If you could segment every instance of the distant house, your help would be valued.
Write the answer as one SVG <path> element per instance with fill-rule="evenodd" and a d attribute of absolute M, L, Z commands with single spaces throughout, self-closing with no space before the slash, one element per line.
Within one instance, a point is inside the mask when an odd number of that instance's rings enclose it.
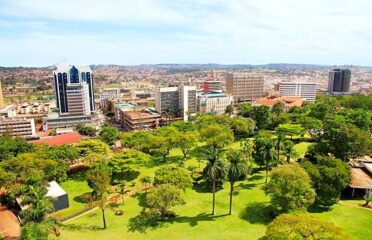
<path fill-rule="evenodd" d="M 57 182 L 53 181 L 51 182 L 49 182 L 49 186 L 47 187 L 48 191 L 46 195 L 48 197 L 50 197 L 54 199 L 54 201 L 53 203 L 55 211 L 58 211 L 69 207 L 69 204 L 68 195 L 66 192 Z"/>
<path fill-rule="evenodd" d="M 352 196 L 356 195 L 356 194 L 360 195 L 364 195 L 367 194 L 372 195 L 372 159 L 368 156 L 364 156 L 366 157 L 350 160 L 350 164 L 352 167 L 351 172 L 352 180 L 350 184 L 349 185 L 351 189 L 352 187 Z"/>

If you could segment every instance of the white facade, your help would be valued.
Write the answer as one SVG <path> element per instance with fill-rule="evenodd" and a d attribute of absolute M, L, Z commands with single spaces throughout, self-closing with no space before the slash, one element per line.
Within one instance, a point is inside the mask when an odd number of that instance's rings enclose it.
<path fill-rule="evenodd" d="M 316 84 L 314 83 L 306 83 L 286 82 L 282 82 L 280 83 L 279 84 L 279 88 L 280 96 L 294 96 L 303 98 L 307 101 L 314 103 L 316 98 Z"/>
<path fill-rule="evenodd" d="M 196 113 L 196 86 L 182 86 L 178 87 L 170 87 L 158 88 L 155 95 L 155 108 L 158 113 L 165 113 L 168 109 L 174 113 L 182 109 L 182 114 L 184 121 L 188 121 L 188 115 Z"/>
<path fill-rule="evenodd" d="M 34 119 L 0 119 L 0 135 L 7 134 L 11 136 L 32 136 L 36 135 L 36 132 Z"/>
<path fill-rule="evenodd" d="M 202 114 L 203 113 L 222 114 L 224 114 L 227 106 L 233 104 L 233 97 L 222 93 L 217 93 L 213 94 L 208 94 L 202 95 L 199 99 L 199 110 Z"/>

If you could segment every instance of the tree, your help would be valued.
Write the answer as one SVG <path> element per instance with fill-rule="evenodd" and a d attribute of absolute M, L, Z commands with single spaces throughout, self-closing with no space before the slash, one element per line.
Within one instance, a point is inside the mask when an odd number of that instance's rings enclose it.
<path fill-rule="evenodd" d="M 106 194 L 109 188 L 110 184 L 110 172 L 107 166 L 106 166 L 102 164 L 96 164 L 98 165 L 94 165 L 91 169 L 87 171 L 86 175 L 86 179 L 89 187 L 93 189 L 92 195 L 94 196 L 98 206 L 101 209 L 103 222 L 103 228 L 106 229 L 107 225 L 106 226 L 105 209 L 107 199 L 106 198 Z"/>
<path fill-rule="evenodd" d="M 153 144 L 152 149 L 149 151 L 151 152 L 162 156 L 163 162 L 165 162 L 166 158 L 169 154 L 170 150 L 174 148 L 178 142 L 180 135 L 179 131 L 174 127 L 170 126 L 167 126 L 159 128 L 155 131 L 155 135 L 153 139 L 152 138 Z"/>
<path fill-rule="evenodd" d="M 166 166 L 159 168 L 155 173 L 155 175 L 153 183 L 154 185 L 169 184 L 175 186 L 175 187 L 184 191 L 188 188 L 191 188 L 192 184 L 192 180 L 188 172 L 183 168 L 175 166 Z"/>
<path fill-rule="evenodd" d="M 179 135 L 178 142 L 176 145 L 180 148 L 183 154 L 183 160 L 186 160 L 188 152 L 194 147 L 197 145 L 198 137 L 198 133 L 196 132 L 186 132 Z"/>
<path fill-rule="evenodd" d="M 247 140 L 241 142 L 241 149 L 243 156 L 244 161 L 246 161 L 251 167 L 252 161 L 252 154 L 254 150 L 254 145 L 252 141 L 248 139 L 245 139 Z"/>
<path fill-rule="evenodd" d="M 276 132 L 285 135 L 290 135 L 292 139 L 293 134 L 294 135 L 303 135 L 304 131 L 304 129 L 301 125 L 297 124 L 292 124 L 288 123 L 286 124 L 281 124 L 276 128 Z"/>
<path fill-rule="evenodd" d="M 46 225 L 42 223 L 32 222 L 30 222 L 22 226 L 20 239 L 23 240 L 35 240 L 33 239 L 47 240 L 48 238 L 49 231 Z"/>
<path fill-rule="evenodd" d="M 214 148 L 218 148 L 220 149 L 224 147 L 229 143 L 233 141 L 234 138 L 231 130 L 225 126 L 224 126 L 217 124 L 212 124 L 201 129 L 200 131 L 200 135 L 203 140 L 205 140 L 208 146 L 212 146 Z"/>
<path fill-rule="evenodd" d="M 227 153 L 227 159 L 229 164 L 228 166 L 227 177 L 230 184 L 230 198 L 229 211 L 229 215 L 233 214 L 232 213 L 232 203 L 233 199 L 234 185 L 235 183 L 248 175 L 250 171 L 250 169 L 246 161 L 245 162 L 241 152 L 237 150 L 232 150 Z"/>
<path fill-rule="evenodd" d="M 284 112 L 284 110 L 285 106 L 283 102 L 279 101 L 278 102 L 274 104 L 272 108 L 272 112 L 278 116 Z"/>
<path fill-rule="evenodd" d="M 196 131 L 196 127 L 193 123 L 189 122 L 181 121 L 176 121 L 171 124 L 171 126 L 172 126 L 178 129 L 178 131 L 183 133 Z"/>
<path fill-rule="evenodd" d="M 266 133 L 261 133 L 256 137 L 255 142 L 255 160 L 260 166 L 261 169 L 262 165 L 265 165 L 266 173 L 266 178 L 265 183 L 267 183 L 268 177 L 268 173 L 270 165 L 274 162 L 275 158 L 275 153 L 274 144 L 275 146 L 273 139 L 269 136 L 271 135 L 266 135 Z"/>
<path fill-rule="evenodd" d="M 22 205 L 30 205 L 27 209 L 22 212 L 22 216 L 24 217 L 26 222 L 34 222 L 41 223 L 46 217 L 46 215 L 52 211 L 54 207 L 53 206 L 52 200 L 50 197 L 46 197 L 47 189 L 45 185 L 40 183 L 39 184 L 35 184 L 27 186 L 23 193 L 22 201 Z"/>
<path fill-rule="evenodd" d="M 300 210 L 304 209 L 313 203 L 315 198 L 315 191 L 311 187 L 311 180 L 309 176 L 306 171 L 297 164 L 290 164 L 282 165 L 273 170 L 270 174 L 270 180 L 264 188 L 266 194 L 270 196 L 271 202 L 274 207 L 279 208 L 282 212 L 286 212 L 294 210 Z"/>
<path fill-rule="evenodd" d="M 247 119 L 240 117 L 233 117 L 235 118 L 231 118 L 231 121 L 230 126 L 234 134 L 235 138 L 242 137 L 248 137 L 248 136 L 253 134 L 254 132 L 255 124 L 253 120 L 249 118 Z"/>
<path fill-rule="evenodd" d="M 19 138 L 15 138 L 8 136 L 0 136 L 0 162 L 6 159 L 17 156 L 18 154 L 28 152 L 32 152 L 34 148 L 33 145 L 30 144 L 23 140 Z"/>
<path fill-rule="evenodd" d="M 231 115 L 234 111 L 234 109 L 233 104 L 232 106 L 231 104 L 227 106 L 225 110 L 225 113 Z"/>
<path fill-rule="evenodd" d="M 286 140 L 283 142 L 285 155 L 286 157 L 287 163 L 290 163 L 291 158 L 293 157 L 297 157 L 298 155 L 298 154 L 295 148 L 294 149 L 294 144 L 293 142 L 289 140 Z"/>
<path fill-rule="evenodd" d="M 131 132 L 123 133 L 122 135 L 121 142 L 123 146 L 141 151 L 145 153 L 149 153 L 152 146 L 151 142 L 153 141 L 153 134 L 147 131 L 140 131 L 136 132 Z"/>
<path fill-rule="evenodd" d="M 240 104 L 239 107 L 240 113 L 238 114 L 244 117 L 251 117 L 252 115 L 253 109 L 251 105 L 246 103 L 242 103 L 244 104 Z"/>
<path fill-rule="evenodd" d="M 149 208 L 153 211 L 158 212 L 162 218 L 165 218 L 171 215 L 169 212 L 170 208 L 174 207 L 175 206 L 180 205 L 185 203 L 183 199 L 182 200 L 181 192 L 179 189 L 172 185 L 168 184 L 161 184 L 163 185 L 159 185 L 146 195 L 146 203 Z"/>
<path fill-rule="evenodd" d="M 110 150 L 108 146 L 103 142 L 99 140 L 83 140 L 79 142 L 75 145 L 81 156 L 87 156 L 91 154 L 93 154 L 108 155 L 110 152 Z"/>
<path fill-rule="evenodd" d="M 126 189 L 126 182 L 127 181 L 123 180 L 117 185 L 117 192 L 121 195 L 122 201 L 123 205 L 124 203 L 124 199 L 125 201 L 124 197 Z"/>
<path fill-rule="evenodd" d="M 321 120 L 311 117 L 300 117 L 302 118 L 298 118 L 296 122 L 302 126 L 305 130 L 310 131 L 310 132 L 313 136 L 314 134 L 318 135 L 321 131 L 323 127 L 323 124 Z"/>
<path fill-rule="evenodd" d="M 280 152 L 282 145 L 282 143 L 285 139 L 285 135 L 279 132 L 277 132 L 276 146 L 277 152 L 277 163 L 279 163 L 280 159 Z"/>
<path fill-rule="evenodd" d="M 365 202 L 363 205 L 364 207 L 368 207 L 370 202 L 372 201 L 372 190 L 370 189 L 366 191 L 366 193 L 363 198 L 364 198 Z"/>
<path fill-rule="evenodd" d="M 301 165 L 307 172 L 311 178 L 313 186 L 316 192 L 316 203 L 326 206 L 330 206 L 336 203 L 339 199 L 342 190 L 347 187 L 351 179 L 350 168 L 348 164 L 339 159 L 335 159 L 331 157 L 327 156 L 323 157 L 321 156 L 317 156 L 314 163 L 308 160 Z"/>
<path fill-rule="evenodd" d="M 74 161 L 80 157 L 80 155 L 78 149 L 73 146 L 66 145 L 63 145 L 59 146 L 55 146 L 49 147 L 46 151 L 41 154 L 45 154 L 45 158 L 48 158 L 59 162 L 63 161 L 61 162 L 68 165 L 73 163 Z"/>
<path fill-rule="evenodd" d="M 364 132 L 358 128 L 351 124 L 345 123 L 345 119 L 340 116 L 335 116 L 332 118 L 328 118 L 324 123 L 323 134 L 319 137 L 319 141 L 311 150 L 312 154 L 315 155 L 319 154 L 323 155 L 327 155 L 329 153 L 333 154 L 337 158 L 339 158 L 345 161 L 349 158 L 354 158 L 359 156 L 363 156 L 371 152 L 372 146 L 372 141 L 368 133 Z"/>
<path fill-rule="evenodd" d="M 203 171 L 209 178 L 211 180 L 212 186 L 212 197 L 213 195 L 212 202 L 212 215 L 216 214 L 215 213 L 215 202 L 216 184 L 217 182 L 225 177 L 227 170 L 225 165 L 223 161 L 220 159 L 219 150 L 211 146 L 209 150 L 207 151 L 206 156 L 206 157 L 208 161 L 206 166 Z"/>
<path fill-rule="evenodd" d="M 78 132 L 80 134 L 85 136 L 94 137 L 96 136 L 96 129 L 90 126 L 78 125 L 76 128 L 76 129 Z"/>
<path fill-rule="evenodd" d="M 267 129 L 270 124 L 271 120 L 271 115 L 270 108 L 267 106 L 262 105 L 260 106 L 254 106 L 253 109 L 253 119 L 256 123 L 257 128 L 261 130 L 263 129 Z"/>
<path fill-rule="evenodd" d="M 141 183 L 145 185 L 145 192 L 147 193 L 148 186 L 146 186 L 151 184 L 151 177 L 149 176 L 145 176 L 141 178 L 140 181 Z"/>
<path fill-rule="evenodd" d="M 274 219 L 274 221 L 269 224 L 266 230 L 265 239 L 271 240 L 288 239 L 307 239 L 318 240 L 325 239 L 342 240 L 346 240 L 350 238 L 343 234 L 340 228 L 335 227 L 334 224 L 322 221 L 316 218 L 310 216 L 302 215 L 282 214 Z"/>
<path fill-rule="evenodd" d="M 107 144 L 107 145 L 111 146 L 113 145 L 115 140 L 119 139 L 119 130 L 115 127 L 110 126 L 108 125 L 104 125 L 101 130 L 99 134 L 101 140 Z"/>

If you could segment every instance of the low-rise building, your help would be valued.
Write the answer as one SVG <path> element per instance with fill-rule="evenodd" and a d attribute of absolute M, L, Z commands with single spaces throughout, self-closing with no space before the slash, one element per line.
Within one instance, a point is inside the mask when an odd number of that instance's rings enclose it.
<path fill-rule="evenodd" d="M 133 111 L 135 108 L 137 106 L 131 103 L 116 103 L 114 109 L 114 117 L 116 122 L 120 123 L 121 121 L 122 112 L 131 111 Z"/>
<path fill-rule="evenodd" d="M 227 106 L 232 104 L 233 102 L 233 97 L 225 94 L 223 93 L 209 93 L 207 94 L 201 95 L 198 100 L 198 108 L 201 113 L 224 114 L 225 112 Z"/>
<path fill-rule="evenodd" d="M 36 132 L 34 119 L 0 119 L 0 135 L 20 136 L 23 137 L 32 136 L 36 135 Z"/>
<path fill-rule="evenodd" d="M 15 105 L 8 105 L 0 109 L 0 117 L 8 118 L 12 118 L 16 117 L 17 113 L 17 109 Z"/>
<path fill-rule="evenodd" d="M 256 99 L 253 104 L 253 106 L 260 106 L 262 105 L 267 106 L 271 108 L 276 104 L 281 101 L 284 105 L 285 111 L 286 111 L 293 107 L 301 107 L 305 99 L 304 99 L 300 97 L 289 97 L 283 96 L 281 97 L 267 97 Z"/>
<path fill-rule="evenodd" d="M 122 111 L 121 114 L 121 124 L 124 129 L 128 131 L 146 129 L 151 129 L 155 128 L 159 126 L 159 122 L 161 115 L 154 110 L 148 108 L 148 109 L 143 110 L 139 111 Z"/>

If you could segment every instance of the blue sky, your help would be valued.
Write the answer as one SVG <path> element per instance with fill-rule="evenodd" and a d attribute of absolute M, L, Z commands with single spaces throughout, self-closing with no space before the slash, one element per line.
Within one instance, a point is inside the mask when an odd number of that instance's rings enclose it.
<path fill-rule="evenodd" d="M 64 61 L 79 65 L 98 64 L 123 64 L 186 63 L 257 64 L 273 63 L 307 63 L 336 65 L 341 64 L 372 65 L 372 1 L 366 0 L 194 0 L 32 0 L 0 0 L 0 66 L 48 66 Z"/>

